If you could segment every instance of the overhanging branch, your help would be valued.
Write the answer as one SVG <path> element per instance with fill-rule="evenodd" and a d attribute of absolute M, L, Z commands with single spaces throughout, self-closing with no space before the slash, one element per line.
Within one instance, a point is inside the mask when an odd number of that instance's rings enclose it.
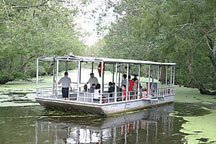
<path fill-rule="evenodd" d="M 11 7 L 13 8 L 31 8 L 35 7 L 36 8 L 41 7 L 46 5 L 49 0 L 46 0 L 41 3 L 37 5 L 28 5 L 19 6 L 17 5 Z"/>
<path fill-rule="evenodd" d="M 210 51 L 213 51 L 213 49 L 210 43 L 209 42 L 209 41 L 213 41 L 206 35 L 205 36 L 206 42 L 208 47 Z"/>

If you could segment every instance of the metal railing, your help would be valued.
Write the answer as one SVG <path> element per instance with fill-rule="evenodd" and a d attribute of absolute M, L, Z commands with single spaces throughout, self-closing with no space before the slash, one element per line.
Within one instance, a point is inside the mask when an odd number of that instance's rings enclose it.
<path fill-rule="evenodd" d="M 70 91 L 69 92 L 68 100 L 81 102 L 94 103 L 112 103 L 122 101 L 129 101 L 139 99 L 149 99 L 154 98 L 164 97 L 172 95 L 175 95 L 175 87 L 173 86 L 167 86 L 169 87 L 165 87 L 156 89 L 151 89 L 148 95 L 148 90 L 146 91 L 140 90 L 127 92 L 126 95 L 123 95 L 123 92 L 116 92 L 118 93 L 113 92 L 109 93 L 105 91 L 106 92 L 100 93 L 91 93 L 88 91 L 84 92 L 84 91 L 78 93 L 77 90 L 77 88 Z M 58 87 L 57 90 L 52 88 L 53 87 L 44 87 L 42 88 L 38 88 L 37 91 L 37 97 L 51 98 L 58 99 L 62 99 L 62 96 L 61 87 Z"/>
<path fill-rule="evenodd" d="M 36 96 L 39 97 L 50 97 L 48 98 L 53 97 L 54 97 L 53 92 L 54 94 L 55 89 L 54 91 L 52 87 L 43 87 L 41 88 L 37 88 L 36 91 Z"/>

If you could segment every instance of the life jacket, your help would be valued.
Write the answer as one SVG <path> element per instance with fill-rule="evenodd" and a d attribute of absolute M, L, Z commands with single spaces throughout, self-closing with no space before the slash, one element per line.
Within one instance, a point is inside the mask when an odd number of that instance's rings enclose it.
<path fill-rule="evenodd" d="M 101 76 L 101 61 L 98 65 L 98 72 L 100 78 Z M 103 63 L 103 73 L 104 75 L 105 67 L 105 63 Z"/>

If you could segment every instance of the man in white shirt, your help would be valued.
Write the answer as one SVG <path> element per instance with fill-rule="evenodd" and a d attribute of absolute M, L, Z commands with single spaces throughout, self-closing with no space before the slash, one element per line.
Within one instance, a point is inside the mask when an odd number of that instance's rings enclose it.
<path fill-rule="evenodd" d="M 65 72 L 64 74 L 64 78 L 63 76 L 59 81 L 58 84 L 62 84 L 62 94 L 63 98 L 67 99 L 69 94 L 69 88 L 71 88 L 70 83 L 71 85 L 71 80 L 68 76 L 68 72 Z"/>
<path fill-rule="evenodd" d="M 94 73 L 90 73 L 90 77 L 87 83 L 88 84 L 89 82 L 91 88 L 92 84 L 98 85 L 96 84 L 98 84 L 98 80 L 94 75 Z"/>

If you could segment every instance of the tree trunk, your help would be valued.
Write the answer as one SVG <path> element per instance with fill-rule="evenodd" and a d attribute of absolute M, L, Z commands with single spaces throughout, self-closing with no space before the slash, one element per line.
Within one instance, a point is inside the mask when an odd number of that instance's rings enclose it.
<path fill-rule="evenodd" d="M 203 94 L 212 95 L 216 95 L 216 91 L 211 91 L 207 89 L 202 86 L 200 87 L 202 88 L 199 88 L 200 93 Z"/>
<path fill-rule="evenodd" d="M 212 37 L 211 39 L 208 35 L 206 35 L 206 39 L 207 45 L 209 49 L 209 56 L 210 60 L 212 63 L 214 67 L 214 68 L 216 72 L 216 37 L 214 41 Z"/>
<path fill-rule="evenodd" d="M 1 75 L 0 78 L 0 84 L 6 84 L 7 82 L 15 80 L 13 77 L 6 75 Z"/>
<path fill-rule="evenodd" d="M 212 48 L 210 49 L 210 54 L 209 54 L 210 59 L 212 63 L 216 72 L 216 38 L 215 38 L 214 42 L 212 42 Z M 213 41 L 213 40 L 212 41 Z"/>
<path fill-rule="evenodd" d="M 216 38 L 214 39 L 209 37 L 208 33 L 205 37 L 206 39 L 207 45 L 209 49 L 209 54 L 210 62 L 211 60 L 213 66 L 216 72 Z M 199 90 L 201 94 L 214 95 L 216 95 L 216 91 L 215 90 L 213 91 L 206 88 L 203 84 L 197 83 L 198 85 Z"/>

